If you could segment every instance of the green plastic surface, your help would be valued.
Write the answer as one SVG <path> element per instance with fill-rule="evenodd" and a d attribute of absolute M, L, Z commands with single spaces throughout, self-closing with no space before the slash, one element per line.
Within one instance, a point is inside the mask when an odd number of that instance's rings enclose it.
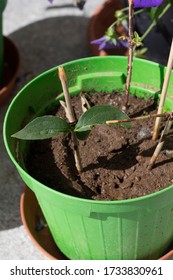
<path fill-rule="evenodd" d="M 17 131 L 28 121 L 37 115 L 40 115 L 46 108 L 50 108 L 55 106 L 60 98 L 54 98 L 62 92 L 61 86 L 57 72 L 57 66 L 39 76 L 24 87 L 12 101 L 6 114 L 4 125 L 4 139 L 5 145 L 11 159 L 15 165 L 24 181 L 34 192 L 39 202 L 55 241 L 64 254 L 71 259 L 121 259 L 157 259 L 162 255 L 173 240 L 173 185 L 156 193 L 135 199 L 115 201 L 95 201 L 77 198 L 67 195 L 61 193 L 51 189 L 32 178 L 25 170 L 24 163 L 25 153 L 22 154 L 24 144 L 11 137 L 12 134 Z M 106 57 L 95 57 L 83 59 L 64 64 L 64 68 L 67 74 L 70 93 L 75 96 L 81 91 L 111 91 L 117 89 L 124 89 L 124 84 L 126 75 L 127 61 L 127 57 L 118 57 L 108 56 Z M 146 98 L 149 96 L 156 96 L 160 93 L 164 78 L 165 68 L 155 63 L 138 59 L 134 59 L 131 92 L 135 93 Z M 173 72 L 168 90 L 168 97 L 165 103 L 165 110 L 169 111 L 173 109 Z"/>

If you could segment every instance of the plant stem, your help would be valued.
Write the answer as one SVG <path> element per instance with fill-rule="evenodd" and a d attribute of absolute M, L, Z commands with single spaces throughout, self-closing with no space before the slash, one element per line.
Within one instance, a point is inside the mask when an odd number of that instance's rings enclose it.
<path fill-rule="evenodd" d="M 153 27 L 157 25 L 157 21 L 156 20 L 151 23 L 151 24 L 142 36 L 141 39 L 144 40 L 144 39 L 149 33 L 152 29 Z M 164 8 L 162 12 L 158 17 L 159 20 L 168 10 L 171 6 L 170 2 L 169 4 L 167 4 L 165 8 Z"/>
<path fill-rule="evenodd" d="M 152 22 L 148 28 L 142 36 L 141 39 L 143 41 L 153 28 L 157 25 L 157 21 L 155 20 L 153 21 Z M 162 12 L 158 17 L 159 20 L 167 11 L 168 11 L 171 6 L 170 2 L 169 4 L 167 4 L 165 8 L 164 8 Z M 136 15 L 143 12 L 144 10 L 145 12 L 145 9 L 141 9 L 139 10 L 134 12 L 134 15 Z M 119 20 L 115 20 L 117 21 L 113 22 L 111 26 L 110 26 L 111 28 L 115 26 L 116 24 L 120 22 Z M 123 8 L 125 9 L 121 9 L 122 13 L 124 11 L 126 11 L 130 8 L 128 7 Z M 127 17 L 125 14 L 124 18 L 123 16 L 121 21 L 123 20 L 128 18 L 128 14 Z"/>
<path fill-rule="evenodd" d="M 126 111 L 127 106 L 129 97 L 130 86 L 131 80 L 132 71 L 133 55 L 133 49 L 134 45 L 133 40 L 133 26 L 134 8 L 134 0 L 129 0 L 129 36 L 128 41 L 129 45 L 128 60 L 127 75 L 125 89 L 125 95 L 124 100 L 122 106 L 122 110 L 125 111 Z"/>
<path fill-rule="evenodd" d="M 170 130 L 172 124 L 172 120 L 171 116 L 170 116 L 167 121 L 165 125 L 164 130 L 162 132 L 161 136 L 154 152 L 151 158 L 148 166 L 148 170 L 151 170 L 153 166 L 161 151 L 165 141 L 166 137 L 168 134 Z"/>
<path fill-rule="evenodd" d="M 73 131 L 71 132 L 72 136 L 72 140 L 74 145 L 74 155 L 76 167 L 79 173 L 83 172 L 82 171 L 82 165 L 80 155 L 78 141 L 75 133 Z"/>
<path fill-rule="evenodd" d="M 168 87 L 171 73 L 173 65 L 173 39 L 172 42 L 169 57 L 165 76 L 162 90 L 159 104 L 158 111 L 157 113 L 160 114 L 162 113 L 164 104 L 166 98 L 167 92 Z M 152 139 L 155 140 L 158 138 L 160 126 L 161 120 L 161 118 L 157 118 L 155 124 L 154 128 L 153 135 Z"/>
<path fill-rule="evenodd" d="M 119 25 L 122 21 L 127 19 L 128 17 L 128 15 L 124 15 L 121 19 L 122 20 L 118 19 L 114 22 L 111 24 L 109 28 L 113 28 L 115 25 Z M 144 9 L 140 9 L 140 10 L 134 12 L 134 15 L 140 14 L 140 13 L 144 12 Z M 125 11 L 129 9 L 129 7 L 126 7 L 126 9 L 124 8 L 125 9 L 121 9 L 121 11 Z"/>
<path fill-rule="evenodd" d="M 124 119 L 116 120 L 112 120 L 106 121 L 106 124 L 115 124 L 128 122 L 132 122 L 140 120 L 143 120 L 151 118 L 165 117 L 169 117 L 171 113 L 165 113 L 161 114 L 154 114 L 150 115 L 152 114 L 137 117 L 135 118 Z"/>
<path fill-rule="evenodd" d="M 66 104 L 67 114 L 68 119 L 70 124 L 73 125 L 77 122 L 76 121 L 73 108 L 72 105 L 70 96 L 67 84 L 67 79 L 66 74 L 62 66 L 61 65 L 58 69 L 59 73 L 59 77 L 61 82 L 64 94 Z M 77 138 L 74 132 L 73 131 L 71 132 L 72 138 L 72 139 L 74 147 L 74 155 L 76 167 L 79 173 L 83 172 L 82 171 L 82 167 L 80 155 L 79 151 L 79 147 Z"/>

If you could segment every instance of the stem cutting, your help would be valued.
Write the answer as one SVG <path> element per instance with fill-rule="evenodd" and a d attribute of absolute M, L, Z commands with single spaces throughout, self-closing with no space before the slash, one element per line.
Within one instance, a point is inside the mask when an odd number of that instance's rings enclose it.
<path fill-rule="evenodd" d="M 61 81 L 62 86 L 65 99 L 66 107 L 66 114 L 71 125 L 74 125 L 76 122 L 74 111 L 72 105 L 70 96 L 67 83 L 67 79 L 66 74 L 63 67 L 61 65 L 58 69 L 60 81 Z M 73 130 L 71 133 L 74 147 L 74 155 L 76 167 L 79 173 L 83 172 L 82 171 L 82 165 L 79 150 L 79 146 L 77 138 Z"/>

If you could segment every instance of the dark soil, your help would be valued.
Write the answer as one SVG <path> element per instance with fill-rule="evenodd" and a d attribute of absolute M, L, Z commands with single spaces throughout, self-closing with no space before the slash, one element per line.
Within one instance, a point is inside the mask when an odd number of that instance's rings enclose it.
<path fill-rule="evenodd" d="M 140 121 L 134 122 L 131 129 L 126 129 L 122 127 L 100 126 L 95 126 L 86 141 L 80 141 L 79 145 L 83 167 L 83 171 L 80 176 L 76 170 L 72 150 L 72 145 L 70 136 L 58 136 L 50 140 L 32 141 L 30 147 L 30 151 L 27 162 L 27 167 L 30 174 L 39 181 L 54 189 L 67 194 L 91 199 L 104 200 L 111 200 L 130 199 L 152 193 L 160 190 L 172 184 L 173 182 L 173 159 L 169 152 L 172 148 L 172 136 L 165 141 L 164 148 L 151 172 L 147 169 L 150 158 L 152 155 L 157 143 L 151 140 L 154 120 L 150 120 Z M 127 114 L 131 117 L 148 114 L 155 113 L 155 101 L 151 99 L 145 100 L 131 95 L 129 102 L 129 106 Z M 101 93 L 87 94 L 88 100 L 91 105 L 98 104 L 109 104 L 120 108 L 121 100 L 121 95 L 114 93 L 109 94 Z M 77 117 L 81 114 L 81 103 L 79 97 L 74 97 L 72 101 Z M 65 116 L 63 107 L 59 107 L 56 114 L 64 118 Z"/>

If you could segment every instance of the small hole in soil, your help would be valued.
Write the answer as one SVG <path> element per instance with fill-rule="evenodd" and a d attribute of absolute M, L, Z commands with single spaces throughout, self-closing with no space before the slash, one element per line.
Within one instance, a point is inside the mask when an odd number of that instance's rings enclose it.
<path fill-rule="evenodd" d="M 97 186 L 96 190 L 98 194 L 101 194 L 101 186 Z"/>
<path fill-rule="evenodd" d="M 118 177 L 120 183 L 123 183 L 124 179 L 122 177 Z"/>
<path fill-rule="evenodd" d="M 115 183 L 115 187 L 114 185 L 115 189 L 117 189 L 119 188 L 119 185 Z"/>

